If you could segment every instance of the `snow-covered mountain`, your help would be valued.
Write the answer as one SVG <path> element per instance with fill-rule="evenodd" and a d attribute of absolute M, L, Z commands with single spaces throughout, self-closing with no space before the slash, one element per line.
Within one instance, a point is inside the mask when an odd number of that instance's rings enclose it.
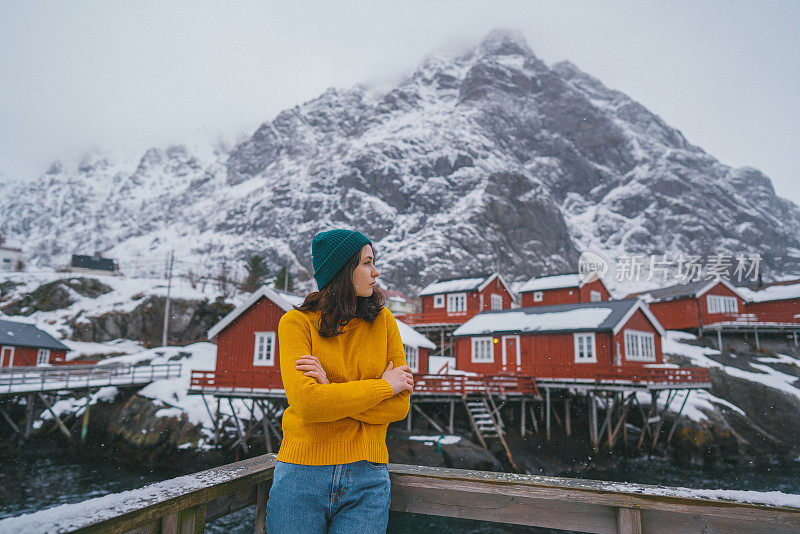
<path fill-rule="evenodd" d="M 162 259 L 171 248 L 184 265 L 203 269 L 262 253 L 274 269 L 287 263 L 300 281 L 311 279 L 310 241 L 315 232 L 338 225 L 358 229 L 374 239 L 384 280 L 397 288 L 414 291 L 439 277 L 494 270 L 498 256 L 501 270 L 514 280 L 576 268 L 579 251 L 589 248 L 616 256 L 623 253 L 760 253 L 769 277 L 800 274 L 800 208 L 775 194 L 770 180 L 754 168 L 731 169 L 686 140 L 680 132 L 619 91 L 612 90 L 567 61 L 549 67 L 534 55 L 523 38 L 511 32 L 492 32 L 476 48 L 458 57 L 428 57 L 418 69 L 389 91 L 363 87 L 327 91 L 314 100 L 281 113 L 233 148 L 176 146 L 149 150 L 136 162 L 112 161 L 96 154 L 74 169 L 55 164 L 44 175 L 24 185 L 0 186 L 0 233 L 24 245 L 24 252 L 40 265 L 63 263 L 67 254 L 100 251 L 119 259 L 122 268 Z"/>

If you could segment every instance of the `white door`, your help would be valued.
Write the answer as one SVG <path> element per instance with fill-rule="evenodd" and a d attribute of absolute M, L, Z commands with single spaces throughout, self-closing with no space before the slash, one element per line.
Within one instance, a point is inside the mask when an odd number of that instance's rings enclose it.
<path fill-rule="evenodd" d="M 502 346 L 502 371 L 521 371 L 520 343 L 518 335 L 502 336 L 503 345 Z M 510 361 L 511 360 L 515 361 L 515 364 Z"/>
<path fill-rule="evenodd" d="M 14 347 L 5 346 L 0 349 L 0 367 L 8 366 L 9 368 L 13 363 Z"/>

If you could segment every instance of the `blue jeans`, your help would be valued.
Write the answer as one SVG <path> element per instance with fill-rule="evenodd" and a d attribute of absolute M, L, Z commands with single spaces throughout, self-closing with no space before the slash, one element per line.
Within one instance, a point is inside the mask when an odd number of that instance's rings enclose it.
<path fill-rule="evenodd" d="M 278 461 L 275 468 L 267 506 L 266 529 L 268 534 L 307 533 L 349 534 L 356 533 L 386 533 L 390 500 L 390 480 L 387 465 L 363 461 L 345 464 L 315 466 L 285 463 Z"/>

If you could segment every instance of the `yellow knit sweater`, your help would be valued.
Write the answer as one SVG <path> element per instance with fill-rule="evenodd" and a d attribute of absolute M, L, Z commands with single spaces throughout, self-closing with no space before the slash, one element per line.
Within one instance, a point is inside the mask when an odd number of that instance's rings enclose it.
<path fill-rule="evenodd" d="M 342 334 L 324 339 L 319 333 L 320 312 L 302 312 L 292 309 L 281 318 L 278 329 L 278 341 L 281 375 L 289 406 L 283 413 L 283 439 L 277 458 L 282 462 L 310 465 L 324 465 L 348 463 L 364 460 L 387 463 L 386 431 L 388 423 L 406 418 L 410 405 L 410 394 L 407 390 L 393 396 L 391 385 L 380 377 L 391 360 L 395 367 L 407 364 L 398 327 L 391 312 L 384 307 L 372 323 L 358 318 L 349 321 Z M 296 369 L 296 358 L 309 354 L 318 357 L 327 376 L 329 384 L 321 384 Z"/>

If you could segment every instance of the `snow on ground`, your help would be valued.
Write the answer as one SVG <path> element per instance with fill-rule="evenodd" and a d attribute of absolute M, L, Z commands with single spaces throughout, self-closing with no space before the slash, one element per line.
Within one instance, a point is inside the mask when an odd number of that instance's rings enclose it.
<path fill-rule="evenodd" d="M 191 424 L 201 424 L 207 428 L 214 428 L 201 396 L 187 394 L 190 384 L 192 370 L 213 370 L 216 366 L 216 345 L 206 342 L 201 342 L 182 347 L 159 347 L 121 356 L 109 358 L 101 362 L 102 365 L 125 364 L 158 364 L 181 363 L 181 375 L 176 378 L 157 380 L 148 385 L 137 393 L 141 396 L 157 400 L 170 407 L 158 411 L 155 415 L 166 417 L 171 416 L 180 417 L 181 413 L 185 413 Z"/>
<path fill-rule="evenodd" d="M 62 338 L 61 342 L 68 346 L 71 350 L 67 354 L 66 360 L 73 360 L 82 356 L 92 357 L 96 355 L 115 354 L 128 354 L 142 351 L 146 348 L 140 342 L 126 339 L 119 339 L 103 343 L 94 342 L 76 341 Z"/>
<path fill-rule="evenodd" d="M 761 384 L 776 389 L 793 396 L 800 398 L 800 390 L 793 385 L 798 377 L 778 371 L 766 364 L 773 363 L 800 365 L 800 360 L 781 354 L 771 357 L 748 358 L 747 362 L 756 372 L 745 371 L 736 367 L 723 365 L 708 356 L 721 355 L 719 350 L 685 343 L 697 339 L 693 334 L 677 331 L 667 331 L 663 339 L 663 351 L 665 355 L 674 354 L 687 358 L 693 366 L 719 369 L 730 376 Z M 704 411 L 713 410 L 715 406 L 724 406 L 745 415 L 744 411 L 730 402 L 715 396 L 705 390 L 694 390 L 690 392 L 680 391 L 671 406 L 672 410 L 678 410 L 688 393 L 689 398 L 684 409 L 683 414 L 693 420 L 700 421 L 707 419 Z M 639 400 L 649 402 L 649 393 L 641 391 Z M 659 403 L 661 407 L 666 399 L 662 398 Z M 734 353 L 731 357 L 738 357 Z"/>
<path fill-rule="evenodd" d="M 438 443 L 444 445 L 448 445 L 458 443 L 461 439 L 461 437 L 456 435 L 434 435 L 430 436 L 424 435 L 413 435 L 408 437 L 408 439 L 418 441 L 423 441 L 427 445 L 433 445 L 434 443 Z"/>
<path fill-rule="evenodd" d="M 167 291 L 167 279 L 126 277 L 97 274 L 50 272 L 41 272 L 12 272 L 3 274 L 3 279 L 22 284 L 13 288 L 5 300 L 14 300 L 23 294 L 32 292 L 44 284 L 60 280 L 67 280 L 75 278 L 96 279 L 111 288 L 110 292 L 94 298 L 84 296 L 69 288 L 70 296 L 75 302 L 68 307 L 53 311 L 37 311 L 22 319 L 35 324 L 58 339 L 68 337 L 72 330 L 67 321 L 79 315 L 86 317 L 97 316 L 114 311 L 129 312 L 138 307 L 146 296 L 166 297 Z M 211 284 L 205 286 L 198 284 L 194 288 L 185 278 L 173 277 L 169 291 L 171 298 L 191 300 L 215 300 L 219 295 L 217 288 Z M 230 299 L 235 304 L 246 296 L 241 294 Z M 96 350 L 93 354 L 98 354 L 101 350 Z"/>

